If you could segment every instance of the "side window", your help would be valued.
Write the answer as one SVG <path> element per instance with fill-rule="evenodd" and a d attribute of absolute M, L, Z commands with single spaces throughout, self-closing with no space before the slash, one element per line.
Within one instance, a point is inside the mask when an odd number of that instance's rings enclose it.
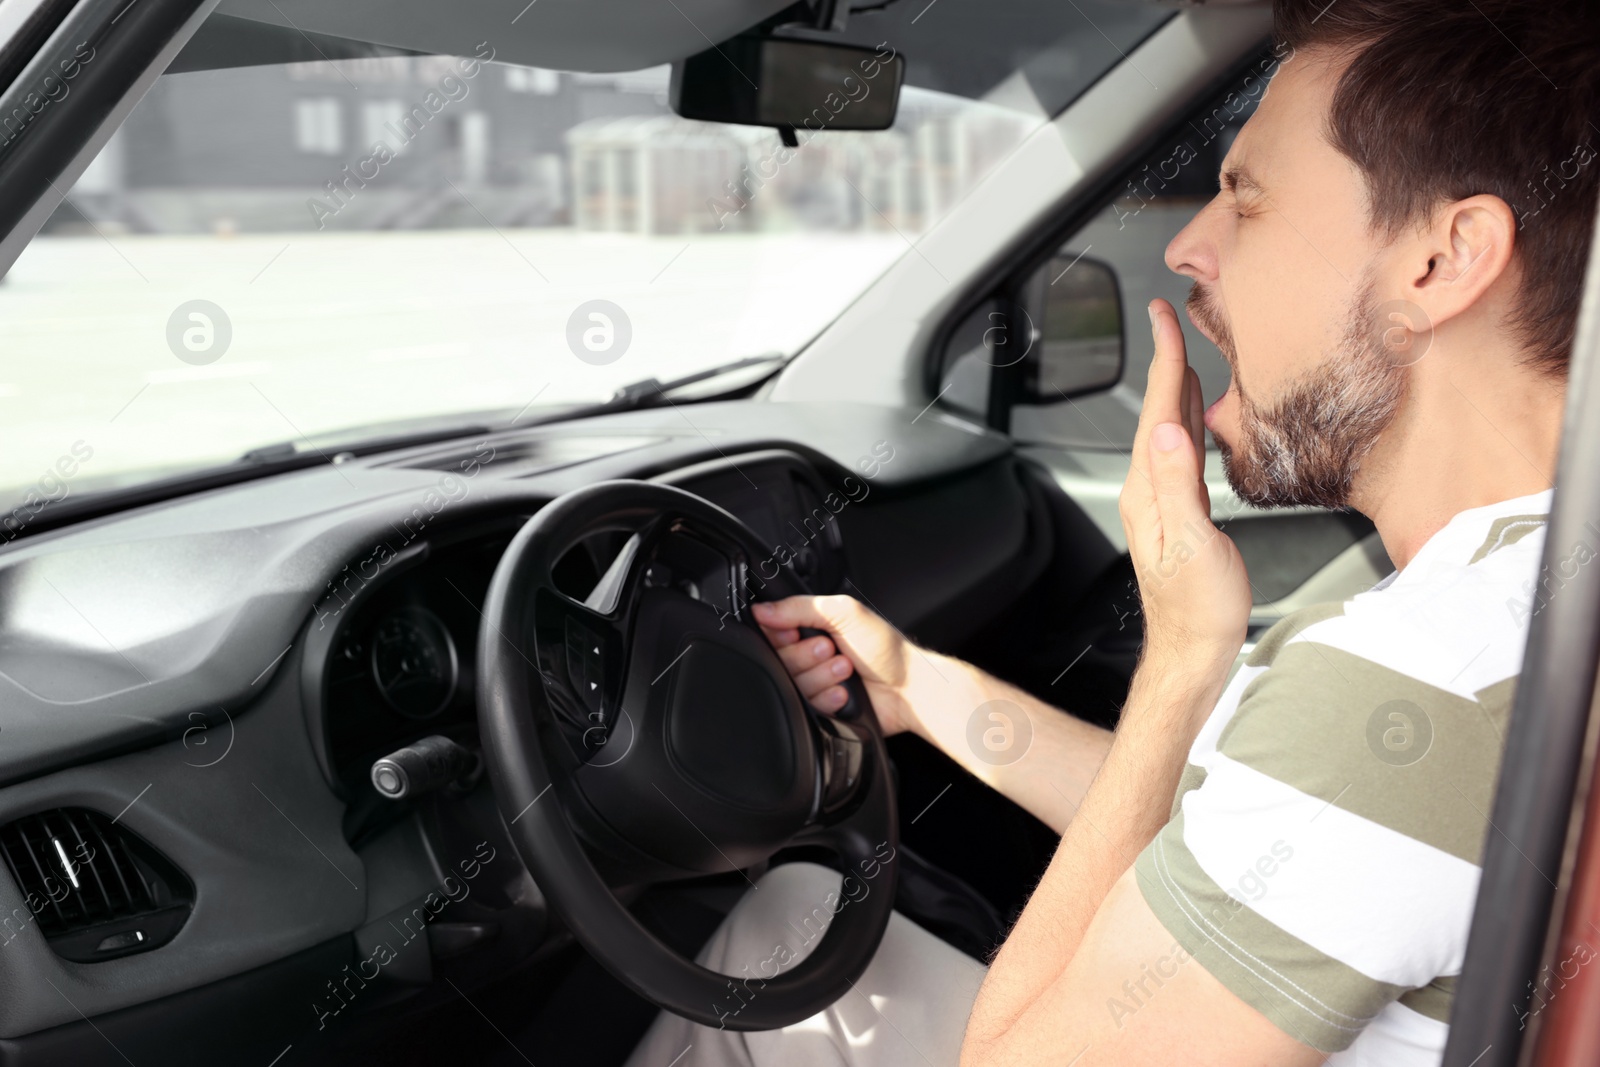
<path fill-rule="evenodd" d="M 980 304 L 954 331 L 939 368 L 940 403 L 1006 427 L 1018 442 L 1097 448 L 1130 447 L 1154 349 L 1143 308 L 1161 296 L 1181 310 L 1192 286 L 1189 280 L 1168 270 L 1163 259 L 1169 242 L 1217 192 L 1217 171 L 1239 129 L 1253 113 L 1279 60 L 1269 51 L 1165 136 L 1155 151 L 1123 175 L 1114 198 L 1060 244 L 1051 259 L 1009 282 L 1000 294 Z M 1230 372 L 1218 349 L 1196 331 L 1185 329 L 1189 356 L 1209 399 L 1225 390 Z M 1021 358 L 1028 366 L 1008 377 L 1007 368 Z"/>

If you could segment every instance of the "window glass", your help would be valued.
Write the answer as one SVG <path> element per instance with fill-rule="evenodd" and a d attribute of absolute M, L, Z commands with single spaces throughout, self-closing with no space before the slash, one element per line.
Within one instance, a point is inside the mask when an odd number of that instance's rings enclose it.
<path fill-rule="evenodd" d="M 683 121 L 667 107 L 669 67 L 608 74 L 571 73 L 499 63 L 488 44 L 466 57 L 402 55 L 169 73 L 158 79 L 0 283 L 0 487 L 0 513 L 159 477 L 232 462 L 265 449 L 337 453 L 341 445 L 442 421 L 512 426 L 569 405 L 604 400 L 626 382 L 672 378 L 756 354 L 793 355 L 1054 112 L 1171 13 L 1086 1 L 1074 6 L 1024 2 L 1003 17 L 924 3 L 853 14 L 849 37 L 907 56 L 907 81 L 893 128 L 879 132 L 801 131 L 801 146 L 786 150 L 774 130 Z M 39 474 L 75 455 L 71 484 L 40 489 Z"/>

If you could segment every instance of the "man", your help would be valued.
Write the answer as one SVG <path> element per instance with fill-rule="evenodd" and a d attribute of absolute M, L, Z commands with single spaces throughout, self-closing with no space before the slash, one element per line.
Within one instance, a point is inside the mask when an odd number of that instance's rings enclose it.
<path fill-rule="evenodd" d="M 843 704 L 842 678 L 858 671 L 887 731 L 914 730 L 1063 834 L 1058 853 L 988 971 L 897 915 L 857 990 L 814 1019 L 774 1034 L 725 1034 L 662 1017 L 631 1062 L 702 1064 L 1379 1064 L 1402 1067 L 1439 1062 L 1478 883 L 1483 837 L 1530 615 L 1544 602 L 1534 583 L 1552 491 L 1568 359 L 1599 184 L 1600 56 L 1593 5 L 1416 0 L 1278 0 L 1277 31 L 1287 59 L 1223 162 L 1220 193 L 1167 248 L 1168 267 L 1195 280 L 1188 314 L 1231 363 L 1229 391 L 1205 408 L 1174 310 L 1162 300 L 1150 306 L 1156 352 L 1120 508 L 1144 606 L 1144 650 L 1115 734 L 1093 728 L 963 663 L 915 647 L 849 597 L 791 598 L 756 612 L 809 701 L 826 713 Z M 1213 525 L 1201 471 L 1206 428 L 1214 435 L 1234 490 L 1250 504 L 1351 507 L 1372 518 L 1397 571 L 1365 594 L 1290 615 L 1261 638 L 1229 681 L 1254 597 L 1240 553 Z M 838 877 L 797 863 L 775 870 L 733 913 L 701 957 L 729 973 L 782 926 L 785 909 Z M 971 709 L 998 697 L 1027 708 L 1035 740 L 1025 758 L 1000 768 L 973 758 L 964 737 Z M 801 625 L 832 636 L 800 639 Z"/>

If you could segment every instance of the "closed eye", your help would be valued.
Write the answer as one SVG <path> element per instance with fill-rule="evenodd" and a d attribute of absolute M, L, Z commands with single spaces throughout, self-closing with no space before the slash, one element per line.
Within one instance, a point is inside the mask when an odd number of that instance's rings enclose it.
<path fill-rule="evenodd" d="M 1229 193 L 1234 201 L 1236 217 L 1242 219 L 1253 217 L 1256 213 L 1257 200 L 1265 197 L 1265 191 L 1257 180 L 1241 166 L 1232 166 L 1223 171 L 1220 183 L 1223 189 Z"/>

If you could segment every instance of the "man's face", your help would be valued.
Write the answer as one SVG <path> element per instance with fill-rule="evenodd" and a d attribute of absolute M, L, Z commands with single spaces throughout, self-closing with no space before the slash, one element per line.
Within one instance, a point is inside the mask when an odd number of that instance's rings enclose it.
<path fill-rule="evenodd" d="M 1230 484 L 1243 499 L 1258 506 L 1347 506 L 1359 464 L 1398 410 L 1407 386 L 1406 362 L 1385 345 L 1377 323 L 1383 284 L 1379 241 L 1369 230 L 1364 180 L 1354 165 L 1327 142 L 1322 132 L 1341 66 L 1325 57 L 1302 53 L 1284 62 L 1255 114 L 1241 130 L 1222 165 L 1222 190 L 1171 243 L 1165 258 L 1170 269 L 1196 279 L 1187 307 L 1192 323 L 1222 351 L 1233 373 L 1227 392 L 1208 407 L 1204 418 L 1219 447 Z"/>

